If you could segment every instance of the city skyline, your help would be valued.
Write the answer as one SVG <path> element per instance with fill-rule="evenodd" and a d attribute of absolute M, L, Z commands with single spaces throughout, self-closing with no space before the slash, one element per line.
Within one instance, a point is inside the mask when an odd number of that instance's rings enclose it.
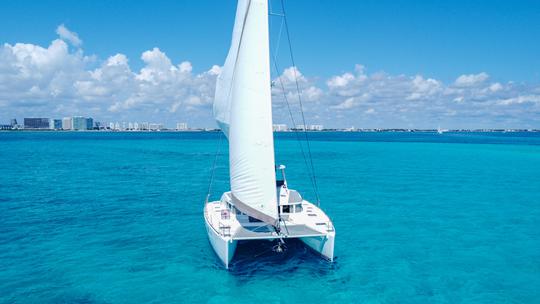
<path fill-rule="evenodd" d="M 0 121 L 0 130 L 71 130 L 75 131 L 90 130 L 164 130 L 181 130 L 179 131 L 191 130 L 186 122 L 176 122 L 176 128 L 171 128 L 159 122 L 155 122 L 143 121 L 139 122 L 135 121 L 112 121 L 108 122 L 98 121 L 91 117 L 77 116 L 68 116 L 60 118 L 36 117 L 25 117 L 22 119 L 23 123 L 19 123 L 18 118 L 11 118 L 9 124 Z"/>
<path fill-rule="evenodd" d="M 540 112 L 540 47 L 534 38 L 540 36 L 539 3 L 532 1 L 515 3 L 499 1 L 485 5 L 457 1 L 450 4 L 413 2 L 409 5 L 387 1 L 377 1 L 309 4 L 305 1 L 285 1 L 298 68 L 292 68 L 282 36 L 278 57 L 278 70 L 273 72 L 273 82 L 284 81 L 285 92 L 273 86 L 274 124 L 297 125 L 300 119 L 294 76 L 298 76 L 307 125 L 320 124 L 333 128 L 409 128 L 432 129 L 441 126 L 448 128 L 539 128 Z M 16 117 L 62 117 L 72 115 L 99 117 L 104 121 L 158 121 L 172 128 L 179 120 L 200 128 L 216 128 L 211 112 L 215 81 L 225 58 L 231 33 L 234 3 L 175 3 L 161 2 L 154 6 L 144 0 L 136 6 L 118 2 L 99 1 L 83 4 L 60 1 L 37 4 L 23 1 L 3 4 L 0 13 L 0 80 L 0 122 Z M 150 5 L 155 13 L 148 25 L 137 32 L 141 37 L 128 35 L 139 23 L 138 16 Z M 116 12 L 121 9 L 127 11 L 125 23 L 116 29 Z M 278 37 L 279 19 L 271 18 L 271 36 Z M 35 23 L 13 27 L 18 18 L 35 18 Z M 88 18 L 103 17 L 103 22 L 95 32 Z M 282 93 L 290 100 L 295 122 L 291 121 Z M 173 18 L 169 12 L 176 10 L 183 18 Z M 273 51 L 277 49 L 278 40 L 272 40 Z M 273 11 L 280 12 L 281 8 L 274 2 Z M 384 24 L 377 24 L 375 20 L 384 20 Z"/>

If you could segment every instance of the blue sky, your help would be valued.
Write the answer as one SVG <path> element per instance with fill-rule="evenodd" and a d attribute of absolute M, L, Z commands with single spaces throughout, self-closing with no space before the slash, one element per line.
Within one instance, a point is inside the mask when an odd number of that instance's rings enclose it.
<path fill-rule="evenodd" d="M 338 126 L 351 125 L 377 127 L 426 127 L 439 123 L 455 127 L 538 127 L 540 68 L 540 1 L 325 1 L 289 0 L 285 1 L 297 65 L 304 78 L 305 90 L 317 91 L 320 100 L 314 100 L 308 116 L 313 123 L 329 124 L 338 120 Z M 60 25 L 80 38 L 81 44 L 75 45 L 67 39 L 68 55 L 80 57 L 82 72 L 91 72 L 104 66 L 109 58 L 117 54 L 124 54 L 131 73 L 138 74 L 150 63 L 141 59 L 143 53 L 157 48 L 176 66 L 185 61 L 190 62 L 192 78 L 205 73 L 209 85 L 214 81 L 207 72 L 215 65 L 221 65 L 227 53 L 236 5 L 235 1 L 5 1 L 0 3 L 0 43 L 4 44 L 4 51 L 15 54 L 16 50 L 5 48 L 20 43 L 48 48 L 59 36 L 56 31 Z M 121 100 L 105 93 L 99 98 L 103 104 L 92 102 L 96 97 L 58 89 L 49 99 L 52 79 L 35 79 L 26 86 L 0 86 L 0 120 L 27 113 L 44 116 L 80 114 L 86 111 L 102 120 L 124 119 L 128 120 L 161 119 L 172 125 L 175 120 L 197 120 L 189 123 L 212 126 L 210 108 L 212 88 L 196 89 L 193 81 L 178 83 L 192 91 L 179 99 L 199 98 L 198 103 L 173 100 L 140 107 L 144 102 L 125 102 L 131 96 L 125 91 Z M 405 100 L 420 100 L 430 105 L 416 104 L 402 111 L 409 113 L 406 118 L 388 108 L 403 107 Z M 478 87 L 466 86 L 457 91 L 457 78 L 468 75 Z M 430 93 L 430 97 L 414 95 L 415 77 L 421 89 Z M 330 86 L 332 79 L 345 76 L 352 80 L 337 86 Z M 373 89 L 382 86 L 389 90 L 409 90 L 406 96 Z M 275 108 L 276 122 L 286 122 L 279 108 Z M 123 104 L 122 111 L 114 111 L 106 102 Z M 491 96 L 478 92 L 494 85 Z M 143 116 L 153 106 L 159 109 L 150 117 Z M 41 94 L 27 94 L 37 84 Z M 65 67 L 59 65 L 47 68 L 62 71 Z M 356 121 L 359 116 L 357 110 L 366 115 L 363 120 Z M 421 76 L 428 87 L 422 86 L 417 77 Z M 272 0 L 275 9 L 280 10 L 278 1 Z M 90 105 L 81 104 L 80 99 L 90 100 Z M 280 64 L 285 69 L 290 64 L 284 60 Z M 5 83 L 16 79 L 5 77 Z M 428 109 L 438 102 L 437 109 Z M 418 112 L 423 105 L 427 112 Z M 14 94 L 12 90 L 21 90 L 20 94 Z M 274 25 L 280 20 L 273 17 Z M 80 81 L 82 76 L 72 75 Z"/>

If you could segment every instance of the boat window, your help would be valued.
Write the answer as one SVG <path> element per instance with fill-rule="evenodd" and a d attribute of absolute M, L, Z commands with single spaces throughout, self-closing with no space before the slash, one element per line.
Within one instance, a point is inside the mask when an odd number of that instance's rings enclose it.
<path fill-rule="evenodd" d="M 299 203 L 303 200 L 300 194 L 295 190 L 289 190 L 289 203 Z"/>
<path fill-rule="evenodd" d="M 299 213 L 303 211 L 302 205 L 301 204 L 297 204 L 295 208 L 295 213 Z"/>
<path fill-rule="evenodd" d="M 255 222 L 262 222 L 262 221 L 257 219 L 250 216 L 249 217 L 248 219 L 250 223 Z"/>
<path fill-rule="evenodd" d="M 282 205 L 282 212 L 285 213 L 290 213 L 290 207 L 292 206 L 288 205 L 284 205 L 283 207 Z"/>

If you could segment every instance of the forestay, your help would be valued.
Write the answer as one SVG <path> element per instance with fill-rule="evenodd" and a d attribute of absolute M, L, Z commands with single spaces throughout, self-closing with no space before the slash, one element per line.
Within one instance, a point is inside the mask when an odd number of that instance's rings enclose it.
<path fill-rule="evenodd" d="M 226 61 L 217 80 L 214 107 L 214 116 L 229 141 L 230 182 L 233 202 L 238 209 L 249 215 L 272 225 L 277 223 L 278 216 L 275 174 L 274 146 L 273 142 L 269 52 L 268 7 L 268 0 L 239 0 L 237 10 L 231 45 Z"/>

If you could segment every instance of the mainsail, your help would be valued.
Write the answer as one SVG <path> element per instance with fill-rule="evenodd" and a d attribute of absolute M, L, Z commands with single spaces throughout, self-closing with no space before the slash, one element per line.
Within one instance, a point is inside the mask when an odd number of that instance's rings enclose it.
<path fill-rule="evenodd" d="M 270 78 L 268 12 L 268 0 L 239 0 L 230 50 L 216 85 L 214 108 L 215 119 L 229 140 L 230 181 L 233 203 L 240 211 L 274 226 L 278 219 L 278 211 L 276 189 L 272 117 Z"/>

